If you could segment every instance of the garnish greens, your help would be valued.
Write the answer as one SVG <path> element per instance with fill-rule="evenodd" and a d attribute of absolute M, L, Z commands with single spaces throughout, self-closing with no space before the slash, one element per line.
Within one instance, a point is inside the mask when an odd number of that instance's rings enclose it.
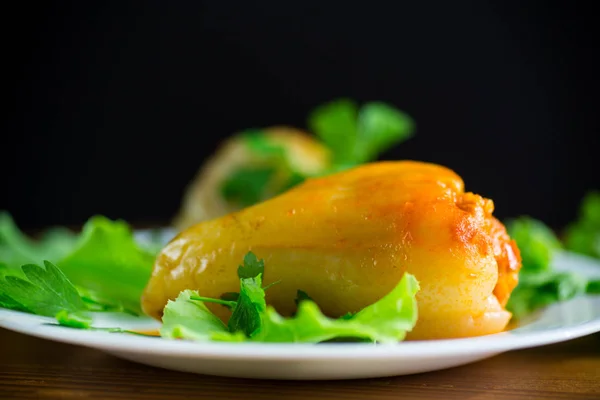
<path fill-rule="evenodd" d="M 160 332 L 162 337 L 173 339 L 188 339 L 200 341 L 209 340 L 242 341 L 244 337 L 243 333 L 235 334 L 231 334 L 221 320 L 217 317 L 200 301 L 192 301 L 191 298 L 198 295 L 197 291 L 187 290 L 183 290 L 179 295 L 175 301 L 169 300 L 165 307 L 162 319 L 163 323 Z"/>
<path fill-rule="evenodd" d="M 21 267 L 22 277 L 6 274 L 0 281 L 0 298 L 8 301 L 0 303 L 3 307 L 26 311 L 39 315 L 54 317 L 61 311 L 72 312 L 82 311 L 86 309 L 85 305 L 74 286 L 61 271 L 49 261 L 44 261 L 45 268 L 34 264 L 26 264 Z"/>
<path fill-rule="evenodd" d="M 412 330 L 417 321 L 417 305 L 415 296 L 419 289 L 417 280 L 411 274 L 405 274 L 396 287 L 380 300 L 355 314 L 336 319 L 329 318 L 323 315 L 316 303 L 310 300 L 305 300 L 299 303 L 298 310 L 295 316 L 291 318 L 285 318 L 279 315 L 273 307 L 268 306 L 262 321 L 262 327 L 251 339 L 256 341 L 273 342 L 308 342 L 315 343 L 340 338 L 368 339 L 378 343 L 394 343 L 404 339 L 408 331 Z"/>
<path fill-rule="evenodd" d="M 40 240 L 35 241 L 23 234 L 17 226 L 10 214 L 4 211 L 0 211 L 0 262 L 7 267 L 14 268 L 18 268 L 22 265 L 30 263 L 41 263 L 43 259 L 55 262 L 62 258 L 75 247 L 77 240 L 77 236 L 70 231 L 64 228 L 54 228 L 47 231 L 41 236 Z"/>
<path fill-rule="evenodd" d="M 245 256 L 242 265 L 238 266 L 237 272 L 239 279 L 253 278 L 264 274 L 264 260 L 258 259 L 254 253 L 248 252 Z"/>
<path fill-rule="evenodd" d="M 280 342 L 293 342 L 316 343 L 342 338 L 346 340 L 368 340 L 381 343 L 390 343 L 403 340 L 407 332 L 413 328 L 417 319 L 417 306 L 415 296 L 419 288 L 418 283 L 412 275 L 406 274 L 392 291 L 375 303 L 354 314 L 335 319 L 325 316 L 314 301 L 307 298 L 304 293 L 299 301 L 298 310 L 295 316 L 288 318 L 282 316 L 272 307 L 265 304 L 265 290 L 261 287 L 264 264 L 252 253 L 247 253 L 243 267 L 238 268 L 238 276 L 240 280 L 240 292 L 237 301 L 227 301 L 201 297 L 197 292 L 188 290 L 181 293 L 175 301 L 169 301 L 164 311 L 161 333 L 162 337 L 198 340 Z M 234 310 L 227 325 L 223 324 L 204 304 L 204 302 L 220 302 Z M 257 263 L 263 266 L 256 269 Z"/>
<path fill-rule="evenodd" d="M 413 136 L 415 127 L 414 121 L 406 114 L 383 102 L 369 102 L 360 107 L 354 102 L 348 99 L 338 99 L 316 108 L 309 116 L 308 123 L 310 129 L 330 151 L 332 155 L 331 165 L 314 175 L 297 171 L 291 163 L 284 147 L 274 143 L 260 130 L 252 130 L 242 134 L 248 148 L 263 161 L 260 166 L 244 167 L 234 170 L 221 186 L 221 194 L 227 201 L 234 202 L 244 207 L 252 205 L 283 192 L 312 177 L 326 175 L 356 166 L 376 159 L 381 153 Z"/>
<path fill-rule="evenodd" d="M 224 181 L 221 186 L 221 195 L 228 201 L 233 202 L 245 207 L 255 204 L 273 195 L 283 192 L 304 179 L 303 175 L 294 169 L 284 147 L 274 143 L 260 130 L 250 130 L 241 134 L 245 144 L 251 152 L 259 157 L 262 161 L 260 165 L 241 167 L 233 171 Z M 282 175 L 285 179 L 281 180 Z"/>
<path fill-rule="evenodd" d="M 81 329 L 91 329 L 92 319 L 87 313 L 79 312 L 69 313 L 67 310 L 63 309 L 57 313 L 55 317 L 59 325 L 71 327 Z"/>
<path fill-rule="evenodd" d="M 266 189 L 270 182 L 277 172 L 275 167 L 269 166 L 267 167 L 251 167 L 236 169 L 224 182 L 222 186 L 222 195 L 229 201 L 234 201 L 245 207 L 260 202 L 265 196 Z"/>
<path fill-rule="evenodd" d="M 298 289 L 297 291 L 297 295 L 295 301 L 296 306 L 297 306 L 303 301 L 308 300 L 312 301 L 312 299 L 305 291 Z"/>
<path fill-rule="evenodd" d="M 519 274 L 519 283 L 511 295 L 506 308 L 512 312 L 515 319 L 519 319 L 536 310 L 556 302 L 567 300 L 586 293 L 598 293 L 599 281 L 591 281 L 573 272 L 567 272 L 557 271 L 552 268 L 552 262 L 555 255 L 563 249 L 563 245 L 552 231 L 540 221 L 523 215 L 523 217 L 507 221 L 506 225 L 509 235 L 516 241 L 521 253 L 522 261 L 522 268 Z"/>
<path fill-rule="evenodd" d="M 157 246 L 138 245 L 129 227 L 124 221 L 113 221 L 100 216 L 91 217 L 84 226 L 81 234 L 77 235 L 65 229 L 52 229 L 35 242 L 20 231 L 8 213 L 0 213 L 0 307 L 56 318 L 60 324 L 75 327 L 88 327 L 92 320 L 87 313 L 91 311 L 122 311 L 141 315 L 140 296 L 150 276 Z"/>
<path fill-rule="evenodd" d="M 310 129 L 317 135 L 332 152 L 334 156 L 334 163 L 338 166 L 349 166 L 356 165 L 374 160 L 381 153 L 396 144 L 406 140 L 412 136 L 414 131 L 414 122 L 408 115 L 383 102 L 370 102 L 365 104 L 359 109 L 355 102 L 348 99 L 340 99 L 318 107 L 310 116 L 309 122 Z"/>
<path fill-rule="evenodd" d="M 137 244 L 129 227 L 124 221 L 111 221 L 103 217 L 96 216 L 91 218 L 84 226 L 77 247 L 57 263 L 64 273 L 73 283 L 86 289 L 100 298 L 105 298 L 122 305 L 126 309 L 141 313 L 140 298 L 145 287 L 150 277 L 155 255 Z"/>
<path fill-rule="evenodd" d="M 565 247 L 569 250 L 596 258 L 600 258 L 600 192 L 594 191 L 587 194 L 583 199 L 580 207 L 578 219 L 573 223 L 567 227 L 565 238 Z"/>
<path fill-rule="evenodd" d="M 73 328 L 134 333 L 120 328 L 94 328 L 90 311 L 140 311 L 139 299 L 151 272 L 154 256 L 148 247 L 137 244 L 128 226 L 123 221 L 111 221 L 103 217 L 93 217 L 85 225 L 81 234 L 77 235 L 64 231 L 44 238 L 49 242 L 31 240 L 18 229 L 8 214 L 3 214 L 0 226 L 0 254 L 2 258 L 0 266 L 0 307 L 56 318 L 57 324 Z M 298 290 L 298 312 L 290 319 L 282 316 L 273 308 L 266 305 L 265 292 L 275 282 L 263 287 L 262 282 L 265 271 L 264 261 L 251 252 L 247 252 L 237 271 L 240 284 L 239 293 L 224 293 L 220 299 L 206 298 L 191 290 L 182 291 L 176 300 L 168 302 L 164 310 L 161 337 L 197 340 L 282 342 L 304 342 L 315 343 L 332 340 L 351 340 L 387 343 L 403 340 L 407 331 L 413 328 L 417 319 L 416 294 L 419 284 L 412 275 L 406 274 L 396 287 L 382 299 L 355 314 L 348 314 L 336 319 L 325 316 L 314 301 L 303 290 Z M 205 303 L 218 303 L 233 310 L 226 325 L 206 307 Z"/>

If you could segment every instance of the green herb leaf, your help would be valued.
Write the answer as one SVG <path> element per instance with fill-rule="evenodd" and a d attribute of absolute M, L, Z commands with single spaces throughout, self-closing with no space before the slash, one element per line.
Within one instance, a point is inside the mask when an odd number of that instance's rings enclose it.
<path fill-rule="evenodd" d="M 260 259 L 260 261 L 254 253 L 250 251 L 245 255 L 244 259 L 244 263 L 238 267 L 237 274 L 240 279 L 250 278 L 254 278 L 260 275 L 264 275 L 264 260 Z"/>
<path fill-rule="evenodd" d="M 261 314 L 266 310 L 265 291 L 261 286 L 262 282 L 261 277 L 260 273 L 257 277 L 245 278 L 240 279 L 240 283 L 241 291 L 238 299 L 228 323 L 229 332 L 236 332 L 240 331 L 249 337 L 261 328 Z"/>
<path fill-rule="evenodd" d="M 30 312 L 25 306 L 19 303 L 8 295 L 8 294 L 2 292 L 2 284 L 0 281 L 0 308 L 4 308 L 13 310 L 17 311 Z"/>
<path fill-rule="evenodd" d="M 510 237 L 516 241 L 522 257 L 522 273 L 549 271 L 551 261 L 556 251 L 561 249 L 562 245 L 550 228 L 540 221 L 526 216 L 507 221 L 506 226 Z"/>
<path fill-rule="evenodd" d="M 218 304 L 223 305 L 229 308 L 233 308 L 237 305 L 237 300 L 235 301 L 228 301 L 220 299 L 217 299 L 199 296 L 191 296 L 190 299 L 196 301 L 206 302 Z"/>
<path fill-rule="evenodd" d="M 102 312 L 121 312 L 136 316 L 139 316 L 139 311 L 127 308 L 120 302 L 105 297 L 93 291 L 80 287 L 76 287 L 77 290 L 81 298 L 89 311 Z"/>
<path fill-rule="evenodd" d="M 257 258 L 255 254 L 250 251 L 245 255 L 243 264 L 238 267 L 237 274 L 240 279 L 248 279 L 260 277 L 260 281 L 262 281 L 262 274 L 264 274 L 264 260 Z M 240 302 L 240 293 L 234 292 L 228 292 L 221 295 L 220 299 L 227 302 L 227 304 L 222 304 L 233 310 L 235 307 L 230 306 L 231 302 Z M 241 315 L 242 310 L 245 310 L 245 307 L 250 305 L 248 298 L 242 300 L 243 304 L 237 314 L 236 319 Z M 274 282 L 262 288 L 263 292 L 279 282 Z M 243 288 L 243 281 L 241 285 Z"/>
<path fill-rule="evenodd" d="M 297 295 L 295 301 L 296 306 L 297 306 L 303 301 L 313 301 L 313 300 L 306 292 L 301 290 L 297 290 Z"/>
<path fill-rule="evenodd" d="M 519 319 L 537 310 L 554 303 L 567 300 L 586 293 L 588 283 L 587 279 L 574 273 L 547 271 L 546 272 L 524 273 L 520 275 L 520 280 L 518 285 L 512 293 L 506 308 L 512 313 L 515 319 Z"/>
<path fill-rule="evenodd" d="M 194 296 L 199 296 L 198 291 L 186 290 L 181 292 L 175 301 L 169 300 L 165 307 L 162 320 L 163 324 L 160 330 L 161 337 L 173 339 L 187 339 L 199 341 L 215 340 L 232 341 L 241 341 L 245 339 L 243 333 L 233 334 L 229 333 L 225 325 L 221 320 L 217 317 L 201 302 L 192 301 L 190 298 Z"/>
<path fill-rule="evenodd" d="M 259 130 L 249 130 L 242 133 L 241 135 L 249 149 L 255 153 L 265 158 L 281 158 L 285 157 L 285 149 L 281 145 L 273 143 L 263 131 Z"/>
<path fill-rule="evenodd" d="M 278 284 L 282 281 L 280 279 L 279 281 L 275 281 L 263 287 L 264 292 L 265 291 L 272 287 L 273 286 Z"/>
<path fill-rule="evenodd" d="M 17 277 L 23 279 L 27 279 L 21 269 L 14 269 L 10 268 L 6 265 L 0 263 L 0 307 L 18 311 L 30 312 L 26 307 L 18 302 L 14 299 L 9 296 L 2 288 L 2 283 L 6 275 Z"/>
<path fill-rule="evenodd" d="M 586 292 L 589 294 L 600 294 L 600 280 L 591 280 L 593 281 L 589 281 L 586 288 Z"/>
<path fill-rule="evenodd" d="M 307 177 L 293 169 L 285 148 L 279 144 L 274 143 L 265 133 L 259 130 L 243 132 L 241 136 L 248 147 L 261 161 L 262 166 L 243 166 L 235 170 L 223 183 L 221 187 L 221 194 L 229 202 L 238 203 L 241 207 L 246 207 L 267 199 L 272 196 L 283 192 L 304 181 Z M 279 174 L 285 174 L 289 178 L 275 187 L 274 177 Z"/>
<path fill-rule="evenodd" d="M 122 305 L 126 309 L 141 313 L 140 298 L 145 287 L 150 277 L 155 256 L 151 253 L 137 244 L 128 225 L 122 221 L 112 221 L 102 216 L 94 216 L 86 223 L 76 249 L 59 262 L 59 266 L 66 276 L 76 285 L 93 292 L 98 296 Z"/>
<path fill-rule="evenodd" d="M 347 99 L 339 99 L 316 108 L 309 118 L 309 127 L 328 147 L 334 155 L 335 164 L 332 168 L 337 171 L 349 168 L 356 165 L 375 160 L 380 154 L 395 145 L 410 138 L 413 134 L 415 126 L 414 121 L 406 114 L 383 102 L 373 102 L 367 103 L 360 108 L 352 101 Z"/>
<path fill-rule="evenodd" d="M 411 274 L 406 274 L 393 290 L 377 302 L 365 308 L 351 317 L 344 319 L 331 319 L 322 314 L 318 306 L 312 301 L 308 300 L 300 302 L 295 316 L 291 318 L 285 318 L 278 314 L 275 309 L 269 306 L 262 317 L 262 326 L 250 339 L 254 341 L 269 342 L 303 342 L 316 343 L 331 340 L 337 338 L 353 338 L 368 339 L 382 343 L 393 343 L 403 340 L 407 331 L 411 330 L 416 323 L 418 310 L 415 296 L 419 289 L 418 281 Z"/>
<path fill-rule="evenodd" d="M 565 238 L 565 247 L 569 250 L 596 258 L 600 258 L 600 192 L 596 191 L 586 194 L 581 203 L 578 219 L 567 228 Z"/>
<path fill-rule="evenodd" d="M 563 247 L 551 229 L 540 221 L 526 216 L 507 222 L 506 226 L 509 234 L 517 243 L 522 256 L 522 268 L 519 275 L 519 283 L 511 294 L 507 307 L 515 319 L 520 319 L 532 312 L 557 302 L 567 300 L 586 293 L 588 280 L 574 273 L 568 272 L 558 272 L 553 270 L 551 263 L 555 253 Z"/>
<path fill-rule="evenodd" d="M 362 163 L 376 159 L 378 155 L 393 146 L 412 137 L 414 130 L 414 121 L 406 114 L 388 105 L 381 102 L 372 102 L 364 105 L 359 112 L 358 123 L 357 138 L 354 151 L 354 161 Z"/>
<path fill-rule="evenodd" d="M 84 313 L 80 312 L 69 312 L 64 309 L 57 313 L 55 317 L 60 326 L 64 326 L 81 329 L 87 329 L 91 328 L 92 318 L 88 315 Z"/>
<path fill-rule="evenodd" d="M 354 155 L 358 128 L 358 107 L 354 101 L 343 98 L 322 105 L 318 107 L 310 114 L 308 122 L 310 130 L 316 134 L 332 152 L 336 163 L 342 163 L 355 164 L 355 153 Z"/>
<path fill-rule="evenodd" d="M 241 206 L 246 207 L 258 203 L 264 199 L 267 186 L 276 173 L 275 167 L 247 167 L 236 169 L 224 182 L 221 189 L 222 196 L 228 201 L 239 203 Z"/>
<path fill-rule="evenodd" d="M 221 300 L 229 302 L 237 302 L 239 298 L 239 293 L 237 292 L 225 292 L 227 293 L 223 293 L 220 297 Z"/>
<path fill-rule="evenodd" d="M 76 312 L 85 310 L 85 305 L 79 296 L 76 289 L 61 271 L 49 261 L 44 261 L 45 268 L 32 264 L 26 264 L 21 267 L 22 272 L 26 279 L 11 275 L 4 275 L 0 280 L 0 296 L 3 307 L 24 311 L 28 311 L 40 315 L 53 317 L 63 310 L 70 312 Z"/>

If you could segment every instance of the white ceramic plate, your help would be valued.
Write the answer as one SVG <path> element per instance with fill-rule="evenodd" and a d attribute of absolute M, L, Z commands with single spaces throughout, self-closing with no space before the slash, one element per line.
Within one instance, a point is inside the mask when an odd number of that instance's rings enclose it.
<path fill-rule="evenodd" d="M 126 334 L 79 330 L 50 325 L 53 319 L 0 309 L 0 327 L 46 339 L 95 348 L 128 360 L 162 368 L 212 375 L 249 378 L 320 380 L 325 379 L 347 379 L 392 376 L 432 371 L 462 365 L 484 359 L 506 351 L 550 344 L 600 332 L 600 297 L 585 296 L 551 306 L 514 329 L 503 333 L 473 338 L 448 340 L 404 342 L 392 345 L 377 345 L 361 343 L 317 344 L 197 343 Z M 120 327 L 140 330 L 158 328 L 157 322 L 147 318 L 137 318 L 120 314 L 103 313 L 94 315 L 94 325 L 98 327 Z M 555 262 L 557 268 L 576 271 L 584 275 L 600 277 L 600 264 L 590 259 L 566 253 L 560 255 Z"/>

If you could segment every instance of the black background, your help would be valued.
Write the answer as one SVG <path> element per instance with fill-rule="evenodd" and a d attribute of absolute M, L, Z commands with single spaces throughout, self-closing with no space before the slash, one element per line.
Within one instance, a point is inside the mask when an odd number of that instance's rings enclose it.
<path fill-rule="evenodd" d="M 1 145 L 2 188 L 0 208 L 10 211 L 22 227 L 35 228 L 56 224 L 80 224 L 94 213 L 135 222 L 167 222 L 179 205 L 183 189 L 220 140 L 240 129 L 280 124 L 304 127 L 307 114 L 317 104 L 342 96 L 389 102 L 409 113 L 417 122 L 416 137 L 385 154 L 383 158 L 419 159 L 448 165 L 464 177 L 467 189 L 494 199 L 500 219 L 527 213 L 559 228 L 575 217 L 579 201 L 587 189 L 600 188 L 599 170 L 595 157 L 598 150 L 598 50 L 592 10 L 570 2 L 472 1 L 344 1 L 260 1 L 18 2 L 19 9 L 4 9 L 4 58 L 7 101 Z"/>

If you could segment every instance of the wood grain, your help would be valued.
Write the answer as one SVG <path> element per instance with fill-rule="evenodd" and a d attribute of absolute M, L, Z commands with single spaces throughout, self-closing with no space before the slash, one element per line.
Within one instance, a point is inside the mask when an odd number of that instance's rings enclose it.
<path fill-rule="evenodd" d="M 283 399 L 287 400 L 356 399 L 454 399 L 467 400 L 562 399 L 567 400 L 600 399 L 600 335 L 594 335 L 564 343 L 533 349 L 506 353 L 478 363 L 437 372 L 393 378 L 322 382 L 292 382 L 221 378 L 168 371 L 127 362 L 98 351 L 34 338 L 0 329 L 0 399 L 141 399 L 148 400 L 205 398 L 210 399 Z"/>

